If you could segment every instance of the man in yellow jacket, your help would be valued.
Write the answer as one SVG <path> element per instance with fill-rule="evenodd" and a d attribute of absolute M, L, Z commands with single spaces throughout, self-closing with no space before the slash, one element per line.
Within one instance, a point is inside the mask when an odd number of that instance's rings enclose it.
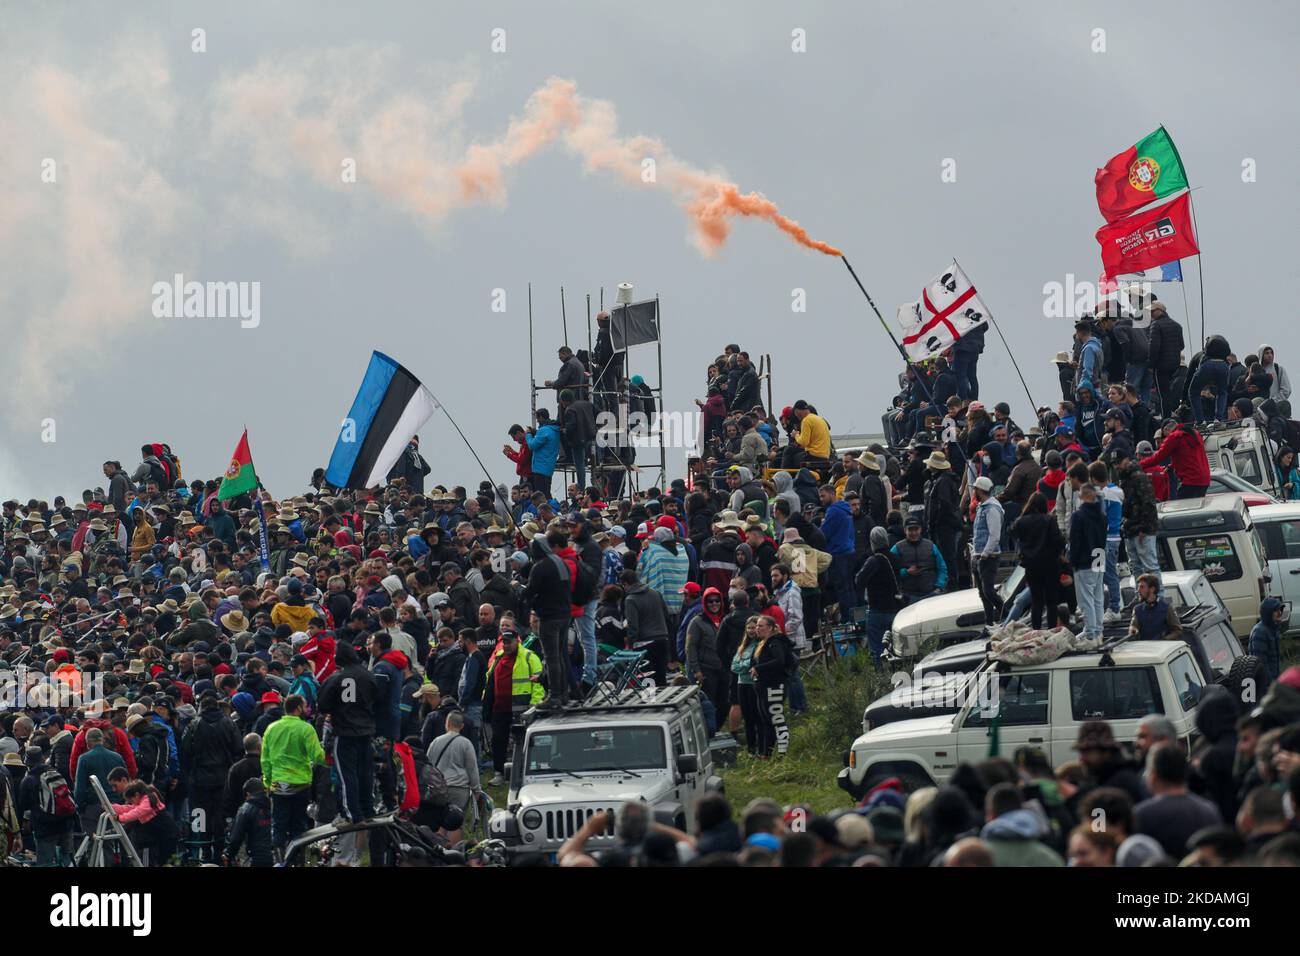
<path fill-rule="evenodd" d="M 793 413 L 798 421 L 798 430 L 795 436 L 796 442 L 804 451 L 809 461 L 828 461 L 831 453 L 831 442 L 829 428 L 825 420 L 814 412 L 806 401 L 798 400 L 793 407 Z"/>
<path fill-rule="evenodd" d="M 513 624 L 502 625 L 499 642 L 488 661 L 484 689 L 484 712 L 490 714 L 494 776 L 489 785 L 498 787 L 505 782 L 504 767 L 510 736 L 510 729 L 515 715 L 538 703 L 543 699 L 544 691 L 540 682 L 544 664 L 538 655 L 520 644 L 518 634 Z"/>

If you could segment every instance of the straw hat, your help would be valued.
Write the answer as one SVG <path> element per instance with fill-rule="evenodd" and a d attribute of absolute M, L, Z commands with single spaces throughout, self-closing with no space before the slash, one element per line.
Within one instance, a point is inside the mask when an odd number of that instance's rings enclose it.
<path fill-rule="evenodd" d="M 865 451 L 857 458 L 858 462 L 866 468 L 873 471 L 880 472 L 880 465 L 875 454 L 870 451 Z"/>
<path fill-rule="evenodd" d="M 1053 364 L 1069 364 L 1072 362 L 1072 358 L 1069 352 L 1065 351 L 1058 351 L 1052 361 Z"/>
<path fill-rule="evenodd" d="M 943 452 L 935 451 L 925 460 L 925 465 L 931 469 L 940 470 L 947 470 L 951 468 L 951 464 L 948 460 L 947 456 Z"/>
<path fill-rule="evenodd" d="M 221 617 L 220 622 L 226 628 L 233 633 L 237 633 L 248 630 L 249 626 L 249 622 L 241 609 L 236 609 L 227 613 Z"/>
<path fill-rule="evenodd" d="M 724 510 L 720 515 L 718 519 L 714 522 L 714 526 L 720 528 L 728 528 L 740 530 L 744 530 L 746 526 L 744 522 L 740 521 L 736 512 L 732 510 Z"/>

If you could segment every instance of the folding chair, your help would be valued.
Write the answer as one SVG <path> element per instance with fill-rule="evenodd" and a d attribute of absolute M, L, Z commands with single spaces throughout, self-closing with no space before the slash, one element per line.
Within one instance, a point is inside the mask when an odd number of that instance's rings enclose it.
<path fill-rule="evenodd" d="M 590 702 L 616 702 L 620 694 L 627 689 L 647 689 L 649 685 L 642 676 L 640 672 L 647 659 L 647 652 L 643 650 L 621 650 L 611 653 L 603 663 L 599 664 L 596 683 L 588 697 Z"/>

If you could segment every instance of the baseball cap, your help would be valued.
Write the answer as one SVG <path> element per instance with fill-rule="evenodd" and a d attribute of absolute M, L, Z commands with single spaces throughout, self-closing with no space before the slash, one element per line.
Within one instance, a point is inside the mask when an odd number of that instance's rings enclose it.
<path fill-rule="evenodd" d="M 701 592 L 701 586 L 697 583 L 688 581 L 683 587 L 678 590 L 678 593 L 692 596 L 697 595 Z"/>
<path fill-rule="evenodd" d="M 655 522 L 655 528 L 667 528 L 676 532 L 678 526 L 676 521 L 672 516 L 662 515 Z"/>
<path fill-rule="evenodd" d="M 1073 435 L 1073 431 L 1068 425 L 1059 425 L 1053 432 L 1053 437 L 1059 437 L 1065 435 Z"/>
<path fill-rule="evenodd" d="M 615 524 L 607 532 L 608 535 L 617 537 L 621 539 L 626 537 L 626 530 L 623 525 Z"/>
<path fill-rule="evenodd" d="M 908 517 L 904 523 L 904 527 L 921 527 L 921 521 L 915 517 Z"/>
<path fill-rule="evenodd" d="M 980 476 L 974 480 L 973 486 L 975 489 L 987 492 L 991 491 L 993 487 L 993 481 L 987 476 Z"/>

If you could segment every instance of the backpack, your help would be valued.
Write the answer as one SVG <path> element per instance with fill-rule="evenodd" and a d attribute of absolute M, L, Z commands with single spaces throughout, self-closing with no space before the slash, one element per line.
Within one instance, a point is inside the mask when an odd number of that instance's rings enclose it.
<path fill-rule="evenodd" d="M 161 463 L 155 456 L 155 460 L 148 463 L 150 472 L 150 480 L 156 483 L 161 491 L 171 487 L 165 467 Z"/>
<path fill-rule="evenodd" d="M 53 768 L 42 773 L 39 779 L 39 801 L 41 811 L 56 818 L 68 818 L 76 814 L 76 807 L 68 785 L 63 775 Z"/>
<path fill-rule="evenodd" d="M 577 574 L 576 580 L 570 580 L 571 576 L 566 562 L 557 555 L 551 554 L 549 556 L 556 564 L 561 580 L 570 584 L 571 592 L 571 603 L 575 605 L 586 605 L 599 594 L 599 577 L 579 556 L 576 560 Z"/>
<path fill-rule="evenodd" d="M 421 803 L 428 803 L 440 805 L 445 805 L 448 800 L 448 785 L 444 776 L 438 768 L 436 760 L 428 760 L 421 769 L 419 773 L 419 790 Z M 447 742 L 439 754 L 438 761 L 444 755 L 451 742 Z"/>

